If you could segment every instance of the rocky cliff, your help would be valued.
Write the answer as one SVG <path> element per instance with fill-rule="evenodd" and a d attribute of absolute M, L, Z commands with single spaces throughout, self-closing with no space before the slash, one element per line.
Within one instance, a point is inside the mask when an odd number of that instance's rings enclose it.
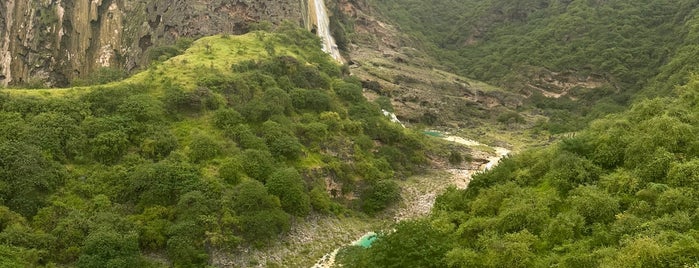
<path fill-rule="evenodd" d="M 83 78 L 98 67 L 115 67 L 131 71 L 144 63 L 144 55 L 151 47 L 173 43 L 179 37 L 199 37 L 222 32 L 234 34 L 247 32 L 250 23 L 264 20 L 276 23 L 287 20 L 304 24 L 306 4 L 303 0 L 77 0 L 4 0 L 0 5 L 0 84 L 5 85 L 40 81 L 49 86 L 66 86 L 73 78 Z"/>

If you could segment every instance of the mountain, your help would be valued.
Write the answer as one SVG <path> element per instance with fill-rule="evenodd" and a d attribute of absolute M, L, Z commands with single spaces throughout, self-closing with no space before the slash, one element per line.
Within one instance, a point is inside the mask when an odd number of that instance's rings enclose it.
<path fill-rule="evenodd" d="M 96 0 L 88 3 L 60 0 L 18 2 L 10 0 L 0 5 L 0 129 L 0 266 L 158 267 L 167 266 L 308 266 L 323 255 L 373 229 L 379 234 L 370 248 L 348 247 L 326 256 L 348 267 L 597 267 L 692 267 L 699 263 L 696 180 L 697 84 L 697 7 L 695 1 L 449 0 L 434 2 L 408 0 L 266 1 L 166 1 Z M 496 167 L 472 176 L 498 150 L 515 152 Z M 463 145 L 432 137 L 445 133 Z M 446 188 L 457 178 L 464 189 Z"/>
<path fill-rule="evenodd" d="M 84 1 L 26 1 L 8 0 L 0 4 L 0 81 L 3 85 L 35 83 L 51 86 L 65 86 L 77 78 L 85 78 L 101 67 L 106 67 L 132 71 L 145 65 L 149 58 L 157 58 L 153 51 L 174 44 L 178 38 L 196 38 L 220 33 L 237 34 L 248 32 L 253 24 L 260 21 L 267 21 L 277 24 L 284 20 L 296 22 L 303 26 L 306 10 L 303 1 L 287 0 L 272 3 L 265 1 L 223 1 L 219 0 L 201 1 L 178 0 L 174 1 L 110 0 Z"/>

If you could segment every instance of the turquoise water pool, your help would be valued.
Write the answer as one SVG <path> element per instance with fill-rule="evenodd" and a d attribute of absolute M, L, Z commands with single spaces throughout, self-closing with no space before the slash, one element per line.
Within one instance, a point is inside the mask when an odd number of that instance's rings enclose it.
<path fill-rule="evenodd" d="M 364 248 L 368 248 L 371 247 L 372 243 L 377 239 L 377 235 L 372 233 L 373 234 L 368 234 L 362 237 L 356 244 Z"/>
<path fill-rule="evenodd" d="M 425 131 L 422 133 L 429 136 L 438 137 L 443 137 L 443 134 L 439 132 L 433 131 Z"/>

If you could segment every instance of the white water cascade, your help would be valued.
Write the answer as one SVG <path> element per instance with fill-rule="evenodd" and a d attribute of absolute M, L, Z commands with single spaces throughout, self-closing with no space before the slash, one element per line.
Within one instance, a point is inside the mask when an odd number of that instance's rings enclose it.
<path fill-rule="evenodd" d="M 309 0 L 309 9 L 312 11 L 311 14 L 315 14 L 315 18 L 316 34 L 320 37 L 322 44 L 322 49 L 340 63 L 344 63 L 344 60 L 340 54 L 340 52 L 330 30 L 328 13 L 325 5 L 324 0 Z"/>

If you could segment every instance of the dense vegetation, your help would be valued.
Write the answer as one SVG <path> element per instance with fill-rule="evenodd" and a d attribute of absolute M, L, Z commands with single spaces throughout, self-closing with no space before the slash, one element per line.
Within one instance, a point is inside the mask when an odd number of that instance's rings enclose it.
<path fill-rule="evenodd" d="M 242 36 L 215 36 L 198 40 L 182 55 L 151 66 L 148 70 L 127 80 L 106 85 L 66 90 L 4 90 L 0 95 L 0 263 L 2 267 L 62 266 L 93 267 L 201 267 L 209 263 L 212 250 L 231 250 L 249 246 L 262 247 L 288 230 L 290 225 L 312 213 L 378 212 L 397 199 L 398 190 L 395 179 L 417 172 L 425 161 L 422 137 L 389 122 L 381 113 L 378 105 L 364 99 L 360 82 L 344 74 L 342 68 L 321 51 L 318 39 L 304 30 L 285 25 L 276 33 L 255 32 Z M 326 179 L 337 183 L 341 189 L 326 189 Z M 346 194 L 354 194 L 358 199 L 345 199 Z"/>
<path fill-rule="evenodd" d="M 554 134 L 580 129 L 590 120 L 605 114 L 622 110 L 637 93 L 646 88 L 645 95 L 667 96 L 675 85 L 686 83 L 687 74 L 698 69 L 696 27 L 699 23 L 696 13 L 697 1 L 650 0 L 641 2 L 625 0 L 594 1 L 580 0 L 533 0 L 521 1 L 499 0 L 442 0 L 437 3 L 416 0 L 371 1 L 384 14 L 393 20 L 409 38 L 407 45 L 425 48 L 444 65 L 461 74 L 504 87 L 534 94 L 529 100 L 533 106 L 544 111 L 550 119 L 550 124 L 541 126 Z M 553 80 L 572 84 L 567 95 L 555 101 L 539 96 L 537 88 L 555 91 L 563 90 Z M 593 80 L 603 83 L 591 86 L 575 86 L 577 82 Z"/>
<path fill-rule="evenodd" d="M 594 121 L 587 129 L 549 147 L 527 151 L 503 160 L 494 170 L 476 175 L 466 190 L 452 189 L 439 197 L 430 217 L 426 219 L 398 224 L 394 231 L 383 233 L 370 249 L 356 247 L 346 250 L 341 259 L 349 267 L 684 267 L 696 267 L 699 263 L 699 141 L 699 77 L 693 76 L 689 83 L 676 89 L 676 96 L 650 99 L 637 102 L 627 111 Z"/>

